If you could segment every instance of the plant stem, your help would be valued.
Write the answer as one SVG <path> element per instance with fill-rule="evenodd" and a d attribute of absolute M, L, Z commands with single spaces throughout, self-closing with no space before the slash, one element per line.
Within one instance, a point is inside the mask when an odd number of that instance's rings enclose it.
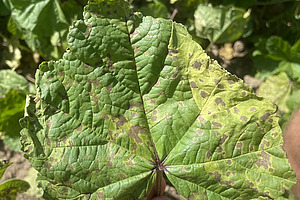
<path fill-rule="evenodd" d="M 156 171 L 156 175 L 155 190 L 155 196 L 157 197 L 162 195 L 162 191 L 161 186 L 162 188 L 163 171 L 162 170 L 158 170 Z"/>
<path fill-rule="evenodd" d="M 175 8 L 170 18 L 172 21 L 173 21 L 178 11 L 178 8 Z"/>

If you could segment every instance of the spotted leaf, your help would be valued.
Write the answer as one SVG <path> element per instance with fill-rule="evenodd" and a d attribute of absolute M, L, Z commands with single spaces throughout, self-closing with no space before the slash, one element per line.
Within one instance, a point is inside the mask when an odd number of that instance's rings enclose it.
<path fill-rule="evenodd" d="M 39 173 L 39 184 L 44 190 L 44 196 L 48 198 L 69 199 L 146 199 L 159 176 L 162 172 L 184 197 L 192 199 L 228 199 L 275 198 L 286 195 L 286 191 L 295 183 L 295 176 L 282 149 L 282 135 L 275 115 L 276 107 L 269 102 L 254 95 L 249 87 L 235 76 L 228 73 L 206 55 L 200 46 L 192 40 L 185 27 L 169 20 L 144 17 L 140 14 L 132 12 L 124 0 L 95 0 L 89 2 L 84 11 L 84 20 L 76 21 L 70 29 L 68 40 L 70 48 L 66 52 L 61 60 L 42 63 L 36 74 L 36 97 L 28 98 L 27 107 L 27 115 L 22 121 L 22 143 L 26 156 Z"/>

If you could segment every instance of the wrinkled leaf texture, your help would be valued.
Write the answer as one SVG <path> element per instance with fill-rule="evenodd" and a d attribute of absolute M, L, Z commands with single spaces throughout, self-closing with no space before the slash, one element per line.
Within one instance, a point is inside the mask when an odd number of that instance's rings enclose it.
<path fill-rule="evenodd" d="M 184 197 L 199 199 L 229 199 L 276 198 L 282 196 L 295 182 L 295 177 L 282 148 L 282 135 L 275 116 L 276 107 L 269 102 L 254 95 L 249 87 L 236 77 L 228 73 L 206 55 L 200 46 L 194 41 L 183 26 L 169 20 L 144 17 L 137 13 L 131 13 L 126 2 L 120 0 L 114 1 L 94 0 L 85 7 L 84 20 L 76 21 L 70 29 L 68 40 L 70 47 L 60 61 L 42 63 L 36 74 L 37 96 L 28 100 L 28 116 L 22 120 L 23 129 L 22 134 L 23 149 L 28 159 L 39 172 L 39 184 L 44 189 L 46 198 L 65 199 L 77 198 L 84 199 L 145 199 L 154 184 L 158 170 L 163 170 L 166 177 Z"/>

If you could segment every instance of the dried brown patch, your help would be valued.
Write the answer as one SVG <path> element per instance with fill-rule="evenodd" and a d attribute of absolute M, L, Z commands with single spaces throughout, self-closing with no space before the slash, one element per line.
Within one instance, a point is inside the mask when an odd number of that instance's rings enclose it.
<path fill-rule="evenodd" d="M 227 135 L 223 135 L 219 143 L 221 146 L 223 144 L 228 137 Z"/>
<path fill-rule="evenodd" d="M 270 155 L 263 151 L 264 152 L 260 152 L 262 153 L 258 155 L 258 156 L 262 157 L 258 159 L 256 163 L 257 166 L 259 167 L 263 166 L 266 170 L 268 167 L 269 166 L 271 166 L 270 157 Z"/>
<path fill-rule="evenodd" d="M 194 81 L 191 81 L 190 84 L 191 88 L 198 88 L 198 87 Z"/>
<path fill-rule="evenodd" d="M 139 134 L 143 134 L 147 133 L 146 129 L 144 127 L 137 125 L 138 126 L 134 126 L 130 128 L 128 133 L 130 137 L 131 137 L 138 143 L 142 143 L 142 141 L 140 137 L 139 138 Z"/>
<path fill-rule="evenodd" d="M 218 128 L 221 128 L 222 126 L 223 125 L 217 122 L 212 121 L 212 125 Z"/>
<path fill-rule="evenodd" d="M 270 113 L 264 113 L 261 117 L 260 119 L 263 121 L 265 121 L 270 115 Z"/>
<path fill-rule="evenodd" d="M 221 100 L 223 99 L 219 97 L 215 99 L 215 101 L 217 105 L 222 104 L 220 105 L 225 106 L 225 104 L 223 100 Z"/>
<path fill-rule="evenodd" d="M 123 116 L 121 114 L 118 118 L 118 121 L 116 123 L 116 128 L 118 129 L 126 123 L 129 121 Z"/>
<path fill-rule="evenodd" d="M 238 114 L 239 113 L 239 109 L 236 107 L 234 107 L 234 113 Z"/>
<path fill-rule="evenodd" d="M 209 94 L 204 91 L 201 91 L 200 93 L 201 97 L 205 98 L 209 96 Z"/>
<path fill-rule="evenodd" d="M 246 116 L 242 116 L 241 115 L 240 120 L 245 121 L 249 120 L 248 119 Z"/>

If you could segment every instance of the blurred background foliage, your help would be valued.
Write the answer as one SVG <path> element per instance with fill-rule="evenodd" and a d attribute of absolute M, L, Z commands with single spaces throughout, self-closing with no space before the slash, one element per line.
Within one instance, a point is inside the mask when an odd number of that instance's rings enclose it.
<path fill-rule="evenodd" d="M 281 116 L 280 124 L 283 129 L 291 115 L 300 105 L 300 0 L 249 0 L 245 1 L 237 0 L 128 0 L 133 10 L 150 16 L 171 19 L 184 25 L 196 41 L 205 49 L 208 54 L 230 72 L 237 75 L 253 88 L 257 95 L 267 98 L 278 106 L 278 112 Z M 68 46 L 67 37 L 69 27 L 76 20 L 82 18 L 83 7 L 88 0 L 0 0 L 0 139 L 14 151 L 20 151 L 19 133 L 20 129 L 19 120 L 23 115 L 26 101 L 26 95 L 34 94 L 35 72 L 41 62 L 49 60 L 56 60 L 60 58 Z"/>

